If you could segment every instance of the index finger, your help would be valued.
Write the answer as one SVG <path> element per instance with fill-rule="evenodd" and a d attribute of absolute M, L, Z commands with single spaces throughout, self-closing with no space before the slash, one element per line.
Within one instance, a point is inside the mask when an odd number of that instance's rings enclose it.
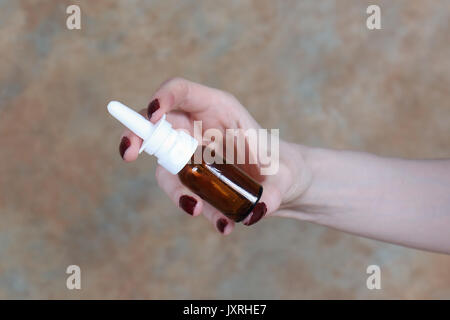
<path fill-rule="evenodd" d="M 156 123 L 162 116 L 164 114 L 174 110 L 179 110 L 191 113 L 207 112 L 212 106 L 221 108 L 229 98 L 226 93 L 220 90 L 202 85 L 182 78 L 174 78 L 163 83 L 153 96 L 152 103 L 153 107 L 149 109 L 148 117 L 152 123 Z"/>

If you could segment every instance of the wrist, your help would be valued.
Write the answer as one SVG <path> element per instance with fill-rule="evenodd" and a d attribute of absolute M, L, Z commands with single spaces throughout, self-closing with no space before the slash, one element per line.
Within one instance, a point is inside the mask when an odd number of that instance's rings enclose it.
<path fill-rule="evenodd" d="M 302 145 L 294 144 L 289 144 L 290 152 L 284 152 L 288 154 L 290 159 L 283 160 L 287 165 L 291 182 L 284 196 L 280 209 L 286 211 L 282 215 L 309 221 L 319 222 L 318 220 L 327 216 L 329 212 L 335 212 L 334 197 L 336 192 L 331 186 L 336 183 L 329 179 L 336 156 L 335 151 L 324 149 L 307 147 Z"/>
<path fill-rule="evenodd" d="M 310 164 L 310 155 L 313 149 L 302 145 L 286 142 L 282 142 L 280 145 L 280 171 L 281 175 L 279 176 L 280 184 L 284 186 L 282 193 L 282 200 L 280 209 L 290 209 L 294 208 L 300 204 L 302 196 L 311 186 L 313 178 L 313 167 L 311 162 Z"/>

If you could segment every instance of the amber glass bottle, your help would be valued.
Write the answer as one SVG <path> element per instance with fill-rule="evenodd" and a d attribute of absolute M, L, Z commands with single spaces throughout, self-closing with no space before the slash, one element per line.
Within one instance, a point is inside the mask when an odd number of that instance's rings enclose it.
<path fill-rule="evenodd" d="M 232 220 L 239 222 L 245 219 L 259 200 L 263 190 L 262 186 L 235 165 L 227 163 L 223 160 L 223 164 L 213 163 L 206 163 L 202 157 L 201 163 L 195 164 L 193 155 L 190 161 L 178 174 L 182 183 L 192 191 Z M 206 146 L 200 146 L 202 153 Z"/>

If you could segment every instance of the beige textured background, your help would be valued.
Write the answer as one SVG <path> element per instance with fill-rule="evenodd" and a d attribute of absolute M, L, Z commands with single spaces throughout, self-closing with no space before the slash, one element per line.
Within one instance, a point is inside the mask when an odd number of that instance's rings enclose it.
<path fill-rule="evenodd" d="M 450 4 L 449 0 L 371 1 L 166 1 L 64 1 L 0 0 L 0 298 L 405 298 L 450 298 L 450 256 L 422 252 L 352 236 L 307 223 L 276 218 L 265 220 L 251 228 L 239 226 L 230 237 L 222 237 L 202 218 L 193 219 L 174 207 L 156 185 L 154 175 L 155 161 L 144 157 L 132 164 L 123 164 L 118 153 L 120 126 L 106 113 L 106 102 L 117 98 L 138 109 L 146 106 L 152 93 L 162 81 L 174 76 L 180 76 L 229 91 L 236 95 L 264 127 L 281 129 L 282 138 L 313 146 L 356 149 L 391 156 L 430 158 L 450 156 L 450 25 Z M 365 28 L 366 6 L 376 3 L 382 7 L 382 31 L 370 31 Z M 82 11 L 82 31 L 68 31 L 65 25 L 67 4 L 79 3 Z M 365 269 L 372 263 L 382 267 L 382 291 L 367 291 Z M 82 268 L 82 291 L 67 291 L 65 268 L 75 263 Z"/>

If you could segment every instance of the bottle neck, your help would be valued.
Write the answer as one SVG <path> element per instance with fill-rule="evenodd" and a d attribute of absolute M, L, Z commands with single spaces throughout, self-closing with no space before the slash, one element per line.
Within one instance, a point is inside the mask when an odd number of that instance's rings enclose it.
<path fill-rule="evenodd" d="M 141 150 L 157 157 L 158 163 L 171 173 L 176 174 L 188 163 L 195 152 L 198 145 L 198 141 L 184 131 L 173 129 L 170 123 L 165 120 L 164 116 L 155 126 L 154 130 L 148 138 L 144 140 Z"/>

